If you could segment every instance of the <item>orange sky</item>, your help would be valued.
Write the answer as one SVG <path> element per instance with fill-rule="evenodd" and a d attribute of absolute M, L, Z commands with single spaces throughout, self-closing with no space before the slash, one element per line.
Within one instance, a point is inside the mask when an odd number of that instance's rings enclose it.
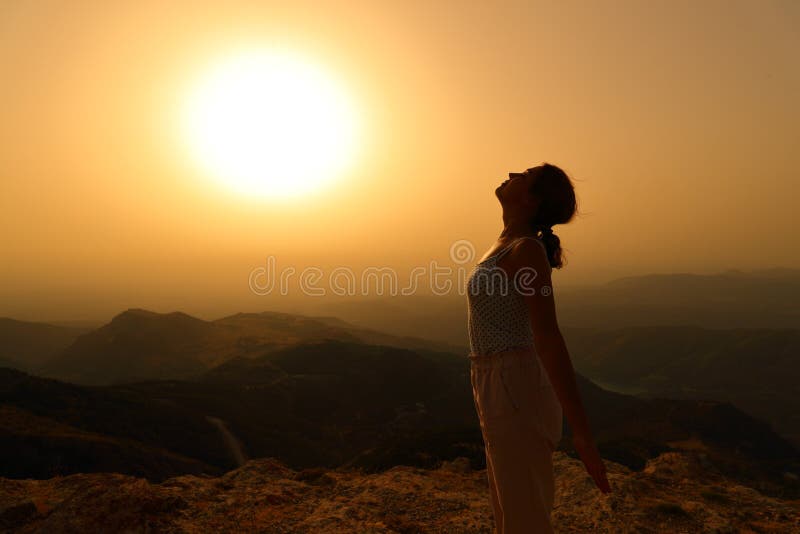
<path fill-rule="evenodd" d="M 0 198 L 0 315 L 32 319 L 104 317 L 127 306 L 161 309 L 233 309 L 249 300 L 248 273 L 274 254 L 279 266 L 389 266 L 403 272 L 434 260 L 447 264 L 449 246 L 459 238 L 471 241 L 481 257 L 503 227 L 493 190 L 511 172 L 547 161 L 561 166 L 574 178 L 582 216 L 555 229 L 565 246 L 568 266 L 554 275 L 557 284 L 601 282 L 618 276 L 656 272 L 710 273 L 732 268 L 800 267 L 796 234 L 800 125 L 800 4 L 791 1 L 617 2 L 215 2 L 39 2 L 0 3 L 0 169 L 3 189 Z M 221 54 L 275 45 L 299 51 L 337 75 L 359 106 L 367 127 L 365 152 L 348 173 L 324 192 L 284 204 L 245 198 L 197 174 L 177 145 L 170 123 L 192 77 Z"/>

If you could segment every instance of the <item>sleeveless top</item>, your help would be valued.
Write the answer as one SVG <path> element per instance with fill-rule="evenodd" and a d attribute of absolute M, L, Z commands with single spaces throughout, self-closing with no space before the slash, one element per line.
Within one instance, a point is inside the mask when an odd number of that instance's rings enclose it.
<path fill-rule="evenodd" d="M 483 261 L 476 264 L 467 282 L 468 308 L 468 329 L 471 354 L 488 355 L 514 348 L 535 347 L 529 310 L 523 294 L 519 292 L 514 282 L 497 263 L 521 239 L 533 239 L 546 249 L 539 237 L 525 236 L 513 241 L 507 246 Z"/>

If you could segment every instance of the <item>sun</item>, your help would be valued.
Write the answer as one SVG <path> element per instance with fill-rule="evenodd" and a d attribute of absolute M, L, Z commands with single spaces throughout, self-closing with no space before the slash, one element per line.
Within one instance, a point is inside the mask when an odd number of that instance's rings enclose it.
<path fill-rule="evenodd" d="M 181 109 L 181 137 L 187 146 L 191 159 L 202 171 L 236 191 L 249 196 L 280 198 L 296 197 L 318 191 L 330 185 L 352 165 L 359 143 L 359 120 L 354 104 L 342 85 L 333 75 L 300 54 L 273 50 L 258 50 L 232 55 L 215 64 L 193 83 Z"/>

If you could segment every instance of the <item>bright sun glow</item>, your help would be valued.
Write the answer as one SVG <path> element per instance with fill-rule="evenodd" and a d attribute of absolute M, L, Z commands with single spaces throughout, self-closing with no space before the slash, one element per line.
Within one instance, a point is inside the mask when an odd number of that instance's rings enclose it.
<path fill-rule="evenodd" d="M 282 51 L 257 51 L 233 56 L 210 69 L 196 84 L 185 102 L 181 120 L 184 140 L 188 143 L 193 160 L 214 177 L 242 194 L 281 198 L 294 197 L 320 189 L 342 174 L 353 161 L 358 143 L 358 122 L 356 112 L 347 95 L 331 75 L 299 56 Z"/>

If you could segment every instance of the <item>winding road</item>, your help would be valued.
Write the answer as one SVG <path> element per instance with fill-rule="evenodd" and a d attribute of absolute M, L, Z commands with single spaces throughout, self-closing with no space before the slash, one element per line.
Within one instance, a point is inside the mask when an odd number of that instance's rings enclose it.
<path fill-rule="evenodd" d="M 206 420 L 208 421 L 219 430 L 231 454 L 238 466 L 242 465 L 248 460 L 248 456 L 244 451 L 241 443 L 235 435 L 231 433 L 225 421 L 216 417 L 210 416 L 205 416 Z"/>

